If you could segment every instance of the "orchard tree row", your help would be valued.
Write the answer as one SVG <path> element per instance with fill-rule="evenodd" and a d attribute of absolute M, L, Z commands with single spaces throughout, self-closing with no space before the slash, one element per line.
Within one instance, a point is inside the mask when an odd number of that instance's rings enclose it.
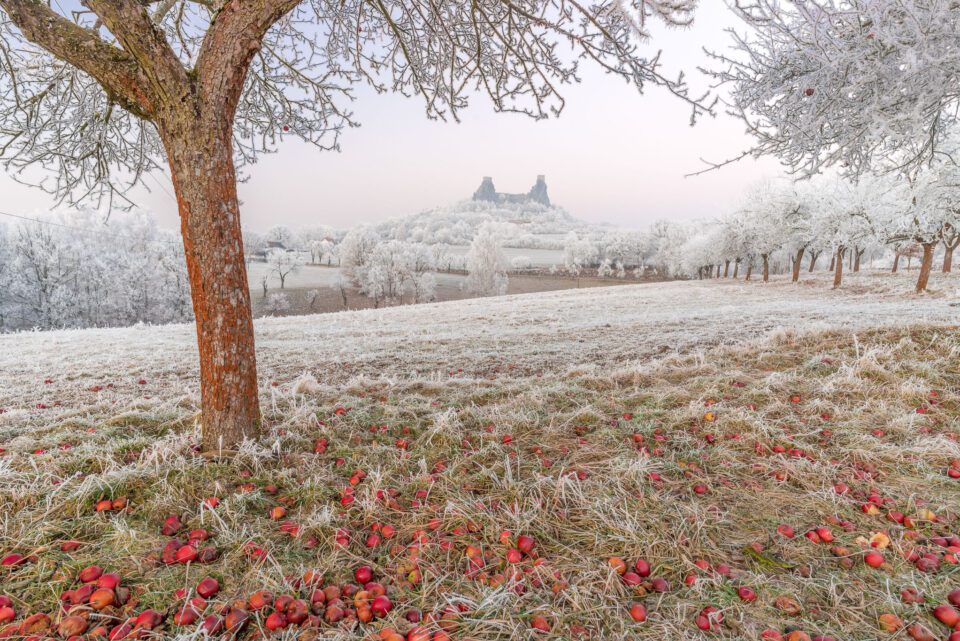
<path fill-rule="evenodd" d="M 828 261 L 834 276 L 833 287 L 841 287 L 845 262 L 857 272 L 864 254 L 885 250 L 892 255 L 892 270 L 897 271 L 901 256 L 920 248 L 920 268 L 916 286 L 916 292 L 925 292 L 938 250 L 942 255 L 942 271 L 951 272 L 953 252 L 960 243 L 960 173 L 951 160 L 936 163 L 909 178 L 902 176 L 865 176 L 855 182 L 823 177 L 798 183 L 768 181 L 755 186 L 735 211 L 721 219 L 701 226 L 682 247 L 684 272 L 700 277 L 719 276 L 727 277 L 742 274 L 749 280 L 755 268 L 761 270 L 763 281 L 769 280 L 772 261 L 786 256 L 795 283 L 804 270 L 813 272 L 819 260 Z"/>

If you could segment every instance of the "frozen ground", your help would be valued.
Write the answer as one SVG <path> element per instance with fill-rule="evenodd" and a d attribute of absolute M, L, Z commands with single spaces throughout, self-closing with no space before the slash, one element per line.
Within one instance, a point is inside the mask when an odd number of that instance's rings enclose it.
<path fill-rule="evenodd" d="M 41 333 L 0 336 L 0 559 L 0 639 L 28 635 L 122 639 L 138 620 L 150 623 L 149 639 L 207 639 L 197 626 L 247 622 L 237 641 L 277 638 L 305 641 L 503 641 L 526 640 L 895 639 L 945 639 L 949 632 L 932 614 L 960 580 L 960 389 L 957 278 L 936 277 L 931 295 L 910 294 L 914 275 L 861 274 L 834 293 L 823 276 L 802 284 L 694 282 L 626 286 L 259 321 L 257 325 L 265 433 L 226 464 L 198 456 L 195 355 L 192 326 Z M 93 565 L 111 574 L 119 586 L 95 598 L 81 583 Z M 216 578 L 219 591 L 193 600 L 204 576 Z M 370 605 L 375 589 L 393 608 L 373 615 Z M 378 584 L 350 587 L 364 565 Z M 280 597 L 260 609 L 262 589 Z M 281 637 L 265 627 L 290 624 Z"/>
<path fill-rule="evenodd" d="M 661 283 L 566 291 L 257 321 L 257 349 L 262 380 L 285 380 L 308 371 L 322 381 L 337 383 L 360 375 L 391 378 L 447 376 L 451 370 L 467 376 L 539 374 L 589 366 L 600 370 L 637 363 L 659 356 L 750 340 L 782 327 L 799 329 L 858 328 L 914 323 L 956 323 L 960 317 L 960 277 L 935 275 L 929 295 L 917 296 L 911 293 L 913 275 L 852 274 L 842 291 L 830 291 L 827 276 L 809 277 L 796 286 L 780 278 L 768 284 L 719 281 Z M 148 378 L 151 392 L 183 393 L 195 389 L 196 355 L 193 325 L 31 333 L 0 336 L 0 407 L 22 407 L 39 395 L 51 401 L 73 394 L 78 387 Z"/>

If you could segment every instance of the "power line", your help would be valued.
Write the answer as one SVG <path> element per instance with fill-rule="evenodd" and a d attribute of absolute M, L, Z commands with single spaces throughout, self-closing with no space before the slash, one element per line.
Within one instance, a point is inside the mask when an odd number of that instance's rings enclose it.
<path fill-rule="evenodd" d="M 137 241 L 143 240 L 132 236 L 125 236 L 111 233 L 87 227 L 82 227 L 51 221 L 0 211 L 0 215 L 22 220 L 88 233 L 92 233 L 101 236 L 124 240 Z M 182 240 L 152 239 L 152 242 L 162 242 L 177 245 L 182 245 Z"/>
<path fill-rule="evenodd" d="M 176 198 L 165 185 L 162 184 L 157 178 L 153 176 L 152 172 L 147 172 L 146 175 L 150 177 L 158 187 L 168 195 L 175 204 L 177 204 Z M 165 178 L 166 174 L 161 171 Z"/>

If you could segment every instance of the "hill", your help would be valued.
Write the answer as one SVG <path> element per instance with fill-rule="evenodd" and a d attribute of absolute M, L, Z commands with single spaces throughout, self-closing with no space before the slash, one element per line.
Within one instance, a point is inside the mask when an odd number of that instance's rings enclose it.
<path fill-rule="evenodd" d="M 579 220 L 562 208 L 533 201 L 512 202 L 508 201 L 464 200 L 454 204 L 391 220 L 377 225 L 376 229 L 383 237 L 432 244 L 469 245 L 479 226 L 487 222 L 502 224 L 505 234 L 506 246 L 551 249 L 561 249 L 563 236 L 572 231 L 599 230 L 598 226 Z"/>

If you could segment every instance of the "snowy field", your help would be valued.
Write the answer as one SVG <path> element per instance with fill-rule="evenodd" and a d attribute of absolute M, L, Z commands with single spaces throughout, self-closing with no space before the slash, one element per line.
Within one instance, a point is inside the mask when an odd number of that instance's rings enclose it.
<path fill-rule="evenodd" d="M 290 289 L 337 288 L 340 276 L 340 268 L 336 266 L 326 266 L 306 264 L 301 266 L 297 271 L 288 275 L 285 280 L 284 287 Z M 271 269 L 267 263 L 252 261 L 248 266 L 248 280 L 251 291 L 255 294 L 262 291 L 262 279 L 265 274 L 268 278 L 269 292 L 279 292 L 280 284 L 280 279 Z M 439 272 L 435 275 L 438 284 L 458 286 L 465 281 L 465 275 Z"/>
<path fill-rule="evenodd" d="M 565 255 L 563 250 L 557 249 L 529 248 L 517 247 L 504 247 L 503 252 L 508 261 L 512 261 L 516 258 L 525 257 L 530 259 L 530 264 L 534 267 L 538 267 L 563 266 L 565 261 Z M 450 246 L 451 253 L 465 256 L 469 250 L 469 246 Z"/>
<path fill-rule="evenodd" d="M 336 287 L 340 273 L 339 267 L 305 264 L 286 278 L 285 288 L 305 288 Z M 564 254 L 562 250 L 506 247 L 503 252 L 509 262 L 518 257 L 530 258 L 530 265 L 534 267 L 549 267 L 553 265 L 563 266 Z M 262 290 L 261 283 L 263 276 L 267 275 L 270 291 L 279 290 L 280 280 L 267 263 L 252 260 L 248 265 L 248 280 L 252 291 L 257 292 Z M 466 279 L 461 274 L 436 273 L 438 283 L 458 286 Z M 455 255 L 465 256 L 470 248 L 466 246 L 450 246 L 450 252 Z"/>
<path fill-rule="evenodd" d="M 936 293 L 920 297 L 911 294 L 912 275 L 875 272 L 849 275 L 843 291 L 830 291 L 828 277 L 808 278 L 796 286 L 780 278 L 767 284 L 756 282 L 690 281 L 555 292 L 257 321 L 258 359 L 263 380 L 287 379 L 309 371 L 324 381 L 343 381 L 358 375 L 397 377 L 435 376 L 462 369 L 468 374 L 482 376 L 493 370 L 528 374 L 586 366 L 600 369 L 641 363 L 650 358 L 760 338 L 779 328 L 811 329 L 872 327 L 908 323 L 951 323 L 960 320 L 960 278 L 935 276 L 931 289 Z M 193 325 L 27 333 L 0 336 L 0 407 L 23 406 L 25 389 L 51 400 L 84 386 L 144 377 L 172 392 L 194 387 L 196 353 Z"/>

